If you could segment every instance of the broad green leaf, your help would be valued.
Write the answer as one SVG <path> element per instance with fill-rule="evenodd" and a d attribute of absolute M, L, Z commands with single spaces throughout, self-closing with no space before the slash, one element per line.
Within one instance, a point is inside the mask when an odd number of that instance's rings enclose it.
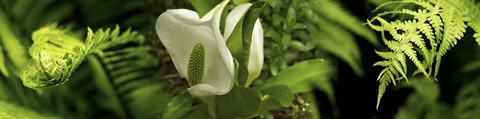
<path fill-rule="evenodd" d="M 275 85 L 277 86 L 272 86 L 268 88 L 262 89 L 262 91 L 261 91 L 264 96 L 268 96 L 271 97 L 279 102 L 283 107 L 287 107 L 291 105 L 294 97 L 292 92 L 287 86 L 283 85 Z"/>
<path fill-rule="evenodd" d="M 297 63 L 292 66 L 285 69 L 278 73 L 278 75 L 269 79 L 267 79 L 265 83 L 259 87 L 258 88 L 262 89 L 270 87 L 276 85 L 285 85 L 291 88 L 303 83 L 308 82 L 312 80 L 316 80 L 331 76 L 336 70 L 337 69 L 333 66 L 332 62 L 322 59 L 315 59 L 313 60 L 307 60 Z"/>
<path fill-rule="evenodd" d="M 171 100 L 172 96 L 169 91 L 166 91 L 166 86 L 164 81 L 163 84 L 162 84 L 158 82 L 149 81 L 145 81 L 142 83 L 139 82 L 141 81 L 133 82 L 138 84 L 134 87 L 132 92 L 120 98 L 122 99 L 126 109 L 132 116 L 132 118 L 142 119 L 155 118 L 160 118 L 162 113 L 170 100 Z"/>
<path fill-rule="evenodd" d="M 280 103 L 278 101 L 267 95 L 263 97 L 259 108 L 253 116 L 260 116 L 274 109 L 276 109 L 282 107 Z"/>
<path fill-rule="evenodd" d="M 38 112 L 31 110 L 30 109 L 15 105 L 11 103 L 0 101 L 1 108 L 0 109 L 0 118 L 3 119 L 57 119 L 61 118 L 61 117 L 43 112 Z M 47 110 L 42 110 L 45 111 Z"/>
<path fill-rule="evenodd" d="M 218 4 L 223 0 L 188 0 L 195 9 L 195 10 L 201 18 L 203 16 L 216 6 Z"/>
<path fill-rule="evenodd" d="M 204 103 L 200 103 L 202 104 L 199 104 L 193 107 L 192 108 L 186 115 L 182 115 L 184 116 L 180 118 L 182 119 L 212 119 L 212 118 L 209 114 L 207 107 L 208 106 Z"/>
<path fill-rule="evenodd" d="M 301 82 L 291 87 L 288 87 L 294 92 L 292 93 L 297 93 L 306 92 L 310 91 L 315 88 L 312 84 L 312 83 L 310 79 L 307 79 L 303 82 Z M 322 79 L 316 79 L 319 80 L 324 80 Z"/>
<path fill-rule="evenodd" d="M 263 97 L 262 100 L 261 105 L 257 111 L 255 115 L 255 116 L 259 116 L 267 112 L 280 107 L 288 107 L 292 104 L 294 97 L 293 93 L 292 92 L 287 86 L 283 85 L 277 85 L 262 90 Z"/>
<path fill-rule="evenodd" d="M 238 61 L 239 65 L 238 70 L 238 77 L 237 79 L 240 86 L 244 86 L 248 77 L 248 72 L 247 68 L 248 62 L 248 58 L 250 50 L 251 39 L 254 26 L 254 25 L 256 21 L 263 9 L 266 3 L 266 2 L 262 1 L 258 1 L 252 4 L 252 5 L 247 12 L 239 21 L 236 25 L 233 31 L 229 37 L 227 41 L 227 46 L 232 54 Z"/>
<path fill-rule="evenodd" d="M 193 102 L 191 97 L 188 95 L 179 95 L 174 97 L 173 97 L 169 103 L 168 102 L 167 106 L 164 111 L 163 114 L 162 118 L 165 119 L 178 119 L 184 115 L 186 115 L 191 109 L 192 102 Z"/>
<path fill-rule="evenodd" d="M 216 104 L 215 112 L 215 118 L 222 119 L 244 118 L 247 118 L 253 116 L 261 104 L 261 96 L 259 92 L 253 89 L 240 87 L 238 86 L 234 86 L 230 92 L 225 95 L 217 96 L 215 98 L 215 106 Z"/>

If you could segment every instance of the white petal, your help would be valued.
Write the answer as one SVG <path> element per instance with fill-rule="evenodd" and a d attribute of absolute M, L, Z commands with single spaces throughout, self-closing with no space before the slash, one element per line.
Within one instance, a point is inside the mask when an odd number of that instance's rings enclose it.
<path fill-rule="evenodd" d="M 255 79 L 259 76 L 262 68 L 264 59 L 263 48 L 263 29 L 261 25 L 261 23 L 259 19 L 257 19 L 255 23 L 252 35 L 252 40 L 251 44 L 250 49 L 248 68 L 249 75 L 248 76 L 247 82 L 246 84 L 248 85 Z"/>
<path fill-rule="evenodd" d="M 228 15 L 226 19 L 224 33 L 224 39 L 227 40 L 228 40 L 228 38 L 233 31 L 236 25 L 243 16 L 245 15 L 249 8 L 252 4 L 250 3 L 244 3 L 234 8 Z"/>
<path fill-rule="evenodd" d="M 202 85 L 208 85 L 211 87 L 203 88 L 192 92 L 207 91 L 206 93 L 192 93 L 192 95 L 201 94 L 226 94 L 233 86 L 234 64 L 233 59 L 224 41 L 219 29 L 220 19 L 223 9 L 228 2 L 228 0 L 218 5 L 208 13 L 201 20 L 194 11 L 183 9 L 168 10 L 168 11 L 160 15 L 157 20 L 156 27 L 157 34 L 170 55 L 175 66 L 181 77 L 187 78 L 188 62 L 193 46 L 200 42 L 205 47 L 205 66 L 203 78 L 205 84 L 199 84 L 201 87 L 206 87 Z M 215 90 L 222 93 L 207 93 L 209 92 L 213 92 L 205 90 Z M 196 85 L 191 88 L 195 89 Z"/>
<path fill-rule="evenodd" d="M 231 90 L 230 89 L 226 90 L 219 90 L 219 89 L 212 86 L 213 85 L 205 84 L 200 84 L 193 86 L 187 89 L 188 92 L 192 95 L 198 97 L 202 97 L 214 95 L 222 95 L 227 93 Z"/>

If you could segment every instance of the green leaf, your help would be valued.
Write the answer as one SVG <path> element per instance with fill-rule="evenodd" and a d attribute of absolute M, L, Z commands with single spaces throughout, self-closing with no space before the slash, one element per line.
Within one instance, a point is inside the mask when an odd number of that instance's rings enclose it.
<path fill-rule="evenodd" d="M 291 105 L 294 97 L 292 92 L 287 86 L 283 85 L 277 85 L 264 89 L 261 91 L 264 96 L 268 96 L 271 97 L 279 102 L 283 107 L 287 107 Z"/>
<path fill-rule="evenodd" d="M 238 77 L 237 79 L 240 86 L 246 86 L 248 75 L 247 65 L 248 65 L 251 40 L 254 25 L 256 21 L 263 9 L 266 3 L 266 2 L 262 1 L 258 1 L 252 4 L 252 5 L 247 12 L 239 21 L 232 32 L 227 41 L 227 46 L 232 54 L 238 61 L 239 64 Z"/>
<path fill-rule="evenodd" d="M 230 92 L 225 95 L 217 96 L 215 98 L 215 113 L 216 117 L 213 118 L 225 119 L 242 118 L 247 118 L 253 116 L 259 107 L 261 103 L 261 96 L 259 92 L 253 89 L 240 87 L 238 86 L 234 86 Z"/>
<path fill-rule="evenodd" d="M 384 93 L 388 85 L 391 81 L 389 78 L 391 77 L 391 75 L 390 71 L 387 71 L 388 73 L 383 74 L 380 79 L 379 81 L 380 83 L 378 90 L 377 101 L 376 109 L 378 110 L 378 108 Z"/>
<path fill-rule="evenodd" d="M 191 109 L 192 102 L 193 102 L 191 97 L 188 95 L 179 95 L 174 97 L 173 97 L 169 103 L 168 103 L 166 108 L 164 110 L 162 118 L 165 119 L 178 119 L 189 112 Z"/>
<path fill-rule="evenodd" d="M 259 116 L 267 112 L 273 110 L 271 109 L 276 109 L 280 107 L 288 107 L 293 104 L 292 103 L 294 98 L 293 92 L 286 86 L 284 85 L 276 85 L 262 90 L 263 97 L 262 100 L 261 105 L 255 114 L 255 116 Z"/>
<path fill-rule="evenodd" d="M 312 81 L 318 80 L 324 78 L 330 79 L 328 77 L 333 76 L 331 75 L 335 73 L 336 69 L 332 64 L 331 62 L 323 59 L 316 59 L 312 60 L 307 60 L 297 63 L 292 66 L 285 69 L 278 73 L 278 75 L 269 79 L 267 79 L 265 83 L 259 87 L 256 88 L 264 89 L 275 85 L 285 85 L 289 87 L 290 88 L 294 87 L 303 83 L 308 83 Z M 297 92 L 298 91 L 292 90 L 293 92 Z"/>
<path fill-rule="evenodd" d="M 196 12 L 197 12 L 200 17 L 202 17 L 212 9 L 223 0 L 188 0 L 193 7 L 194 7 Z"/>
<path fill-rule="evenodd" d="M 61 117 L 42 112 L 37 112 L 20 106 L 14 105 L 14 104 L 2 101 L 0 101 L 1 108 L 0 109 L 0 118 L 5 119 L 46 119 L 56 119 Z"/>
<path fill-rule="evenodd" d="M 210 117 L 207 107 L 208 106 L 204 103 L 200 103 L 202 104 L 199 104 L 193 107 L 192 108 L 187 114 L 182 117 L 182 119 L 212 119 L 211 115 Z"/>

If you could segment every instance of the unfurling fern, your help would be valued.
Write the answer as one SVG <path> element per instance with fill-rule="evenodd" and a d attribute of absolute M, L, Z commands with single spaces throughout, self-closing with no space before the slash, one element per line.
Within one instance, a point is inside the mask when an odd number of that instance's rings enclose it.
<path fill-rule="evenodd" d="M 102 48 L 104 49 L 129 40 L 133 38 L 127 38 L 129 37 L 140 37 L 136 32 L 132 34 L 129 30 L 121 36 L 119 36 L 119 27 L 117 26 L 111 33 L 109 28 L 105 30 L 101 29 L 95 33 L 90 29 L 88 29 L 88 34 L 85 43 L 81 42 L 81 40 L 73 34 L 69 32 L 69 30 L 57 28 L 55 24 L 52 25 L 41 28 L 32 34 L 33 43 L 29 50 L 29 53 L 32 58 L 29 62 L 27 67 L 23 69 L 20 76 L 25 86 L 32 88 L 38 88 L 58 85 L 68 81 L 68 79 L 79 65 L 84 60 L 86 56 Z M 127 37 L 122 40 L 117 40 L 113 41 L 110 39 L 120 39 L 123 37 Z"/>
<path fill-rule="evenodd" d="M 366 22 L 374 30 L 381 32 L 383 41 L 391 51 L 377 51 L 378 55 L 385 59 L 374 64 L 374 66 L 381 66 L 385 68 L 379 75 L 380 84 L 377 104 L 377 108 L 386 86 L 387 79 L 395 84 L 396 81 L 404 79 L 408 81 L 408 77 L 414 76 L 420 73 L 428 79 L 436 79 L 441 62 L 441 58 L 461 39 L 466 31 L 467 23 L 471 23 L 469 13 L 461 9 L 467 9 L 452 4 L 448 1 L 434 0 L 429 1 L 419 0 L 406 0 L 402 1 L 393 1 L 385 3 L 379 6 L 375 11 L 391 5 L 411 5 L 416 7 L 402 8 L 383 12 L 379 14 Z M 417 70 L 411 76 L 407 69 L 407 58 L 415 65 Z M 395 15 L 400 15 L 403 19 L 390 20 L 389 18 L 396 18 Z"/>
<path fill-rule="evenodd" d="M 23 71 L 20 76 L 25 86 L 33 88 L 51 86 L 60 84 L 68 80 L 68 79 L 73 72 L 83 60 L 87 53 L 85 51 L 85 46 L 81 41 L 71 34 L 62 29 L 56 28 L 56 25 L 52 25 L 41 28 L 33 33 L 32 38 L 34 42 L 30 48 L 29 53 L 32 58 L 27 67 Z"/>

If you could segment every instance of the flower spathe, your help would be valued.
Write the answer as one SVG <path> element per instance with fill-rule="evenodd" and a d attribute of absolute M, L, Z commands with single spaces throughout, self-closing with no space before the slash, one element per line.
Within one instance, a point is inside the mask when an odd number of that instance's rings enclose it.
<path fill-rule="evenodd" d="M 249 85 L 253 80 L 257 78 L 260 74 L 264 59 L 263 48 L 263 29 L 261 25 L 261 23 L 259 19 L 257 19 L 254 25 L 254 27 L 252 33 L 251 44 L 250 49 L 249 60 L 247 65 L 248 73 L 249 74 L 247 80 L 246 85 Z M 226 23 L 224 35 L 225 40 L 227 40 L 230 35 L 233 31 L 237 23 L 246 13 L 252 4 L 250 3 L 246 3 L 240 5 L 233 9 L 226 19 Z"/>
<path fill-rule="evenodd" d="M 176 9 L 168 10 L 160 15 L 156 23 L 156 30 L 158 37 L 169 53 L 177 71 L 179 72 L 180 76 L 190 81 L 189 77 L 192 78 L 189 74 L 194 70 L 189 69 L 189 60 L 191 56 L 198 56 L 193 54 L 194 48 L 200 44 L 205 56 L 203 58 L 202 63 L 203 68 L 201 77 L 195 78 L 201 80 L 191 86 L 186 90 L 193 96 L 201 97 L 215 95 L 222 95 L 228 93 L 232 88 L 234 84 L 234 79 L 235 67 L 232 55 L 228 49 L 226 43 L 226 39 L 228 35 L 223 36 L 220 31 L 220 21 L 223 10 L 230 0 L 225 0 L 211 10 L 204 16 L 201 19 L 196 12 L 185 9 Z M 229 30 L 230 34 L 238 21 L 245 13 L 250 5 L 246 9 L 236 10 L 240 7 L 245 7 L 245 5 L 241 5 L 230 12 L 226 22 L 225 34 Z M 256 53 L 252 52 L 250 56 L 261 54 L 262 56 L 260 66 L 263 64 L 263 33 L 260 33 L 262 38 L 260 49 L 262 49 L 261 53 Z M 258 32 L 260 26 L 260 32 L 263 32 L 261 28 L 260 21 L 255 26 Z M 259 48 L 258 44 L 252 39 L 252 47 Z M 229 22 L 228 18 L 239 19 L 234 22 Z M 249 62 L 259 64 L 258 61 L 250 61 Z M 256 37 L 253 33 L 251 38 Z"/>

